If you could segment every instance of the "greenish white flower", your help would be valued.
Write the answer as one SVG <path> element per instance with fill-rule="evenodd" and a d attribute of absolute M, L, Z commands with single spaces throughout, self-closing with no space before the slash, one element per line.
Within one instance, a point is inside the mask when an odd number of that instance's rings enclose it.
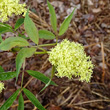
<path fill-rule="evenodd" d="M 4 83 L 0 82 L 0 94 L 4 88 Z"/>
<path fill-rule="evenodd" d="M 75 77 L 80 77 L 80 80 L 83 81 L 89 82 L 91 78 L 92 72 L 93 74 L 92 68 L 93 70 L 93 65 L 91 61 L 89 56 L 86 56 L 86 53 L 84 52 L 84 48 L 81 44 L 73 42 L 71 42 L 66 39 L 64 40 L 60 43 L 56 44 L 58 45 L 54 47 L 56 48 L 52 48 L 50 52 L 48 52 L 49 56 L 49 60 L 51 63 L 51 64 L 55 66 L 58 72 L 56 75 L 56 76 L 61 77 L 68 77 L 70 80 L 74 74 Z"/>
<path fill-rule="evenodd" d="M 15 15 L 19 15 L 23 13 L 24 13 L 25 16 L 26 10 L 25 6 L 27 6 L 25 4 L 21 4 L 20 5 L 19 0 L 0 0 L 0 19 L 3 23 L 4 22 L 8 21 L 9 17 L 11 17 L 14 13 Z"/>

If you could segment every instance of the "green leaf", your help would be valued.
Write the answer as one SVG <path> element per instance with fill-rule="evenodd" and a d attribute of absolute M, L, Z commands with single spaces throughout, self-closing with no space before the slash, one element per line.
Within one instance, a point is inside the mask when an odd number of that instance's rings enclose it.
<path fill-rule="evenodd" d="M 48 0 L 47 1 L 49 9 L 49 12 L 51 16 L 50 17 L 51 24 L 54 31 L 56 32 L 57 30 L 57 20 L 55 11 L 54 7 L 50 4 Z"/>
<path fill-rule="evenodd" d="M 4 72 L 4 70 L 0 65 L 0 73 L 3 72 Z"/>
<path fill-rule="evenodd" d="M 0 79 L 1 81 L 6 80 L 12 79 L 12 78 L 16 77 L 16 72 L 0 72 Z"/>
<path fill-rule="evenodd" d="M 45 86 L 40 92 L 41 92 L 49 86 L 53 77 L 55 73 L 55 66 L 52 66 L 51 74 L 51 78 Z"/>
<path fill-rule="evenodd" d="M 6 32 L 13 32 L 12 27 L 10 25 L 6 24 L 0 23 L 0 34 L 2 34 Z"/>
<path fill-rule="evenodd" d="M 28 90 L 24 88 L 23 89 L 23 90 L 25 94 L 32 103 L 33 104 L 40 110 L 46 110 L 41 104 L 35 96 Z"/>
<path fill-rule="evenodd" d="M 18 94 L 20 90 L 19 88 L 14 94 L 13 92 L 13 95 L 9 97 L 6 101 L 0 108 L 0 110 L 6 110 L 12 105 Z"/>
<path fill-rule="evenodd" d="M 74 8 L 74 9 L 70 15 L 65 19 L 61 25 L 59 32 L 59 36 L 63 35 L 66 31 L 68 28 L 72 18 L 75 10 L 77 8 Z"/>
<path fill-rule="evenodd" d="M 37 71 L 27 70 L 27 73 L 32 76 L 38 79 L 46 84 L 50 81 L 50 78 L 49 78 L 42 73 L 41 73 Z M 55 85 L 56 87 L 57 84 L 55 82 L 51 81 L 50 83 L 51 85 Z"/>
<path fill-rule="evenodd" d="M 21 49 L 17 55 L 16 60 L 16 82 L 18 78 L 18 74 L 20 73 L 20 69 L 22 65 L 25 60 L 25 58 L 29 58 L 30 57 L 35 53 L 36 49 L 37 48 L 25 48 Z"/>
<path fill-rule="evenodd" d="M 19 18 L 16 23 L 15 26 L 15 32 L 24 22 L 24 18 Z"/>
<path fill-rule="evenodd" d="M 17 46 L 21 47 L 28 46 L 29 46 L 29 44 L 25 39 L 18 37 L 11 37 L 7 38 L 5 41 L 1 41 L 3 42 L 0 44 L 0 50 L 4 50 L 5 51 L 9 50 L 14 47 Z"/>
<path fill-rule="evenodd" d="M 24 22 L 24 26 L 25 30 L 32 41 L 36 43 L 37 45 L 39 40 L 38 31 L 34 23 L 28 15 L 29 9 L 28 10 L 25 17 Z"/>
<path fill-rule="evenodd" d="M 14 47 L 16 48 L 12 48 L 11 51 L 11 52 L 15 52 L 13 53 L 20 51 L 21 48 L 22 50 L 22 47 Z"/>
<path fill-rule="evenodd" d="M 39 93 L 46 89 L 50 84 L 51 82 L 51 78 L 49 81 L 43 88 Z"/>
<path fill-rule="evenodd" d="M 6 24 L 0 22 L 0 26 L 4 27 L 8 27 L 8 28 L 12 29 L 12 27 L 10 25 Z"/>
<path fill-rule="evenodd" d="M 38 31 L 39 35 L 39 38 L 49 39 L 47 40 L 51 39 L 49 40 L 54 39 L 55 39 L 55 35 L 51 32 L 46 30 L 40 30 Z"/>
<path fill-rule="evenodd" d="M 20 37 L 28 40 L 30 38 L 25 36 L 26 35 L 19 34 L 18 36 Z"/>
<path fill-rule="evenodd" d="M 24 100 L 22 94 L 22 92 L 19 97 L 19 102 L 18 109 L 16 110 L 24 110 Z"/>
<path fill-rule="evenodd" d="M 2 34 L 8 32 L 14 32 L 12 30 L 6 27 L 1 27 L 0 25 L 0 34 Z"/>
<path fill-rule="evenodd" d="M 0 35 L 0 44 L 3 40 L 1 34 Z"/>

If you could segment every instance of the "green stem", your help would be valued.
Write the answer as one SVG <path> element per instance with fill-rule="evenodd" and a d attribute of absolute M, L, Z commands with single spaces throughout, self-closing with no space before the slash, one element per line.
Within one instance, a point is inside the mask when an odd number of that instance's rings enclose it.
<path fill-rule="evenodd" d="M 36 47 L 39 49 L 45 52 L 46 52 L 46 50 L 40 47 Z"/>
<path fill-rule="evenodd" d="M 59 36 L 57 31 L 56 33 L 55 31 L 56 39 L 56 45 L 58 42 L 58 36 Z"/>
<path fill-rule="evenodd" d="M 48 52 L 35 52 L 35 54 L 46 54 Z"/>
<path fill-rule="evenodd" d="M 52 66 L 51 75 L 51 81 L 54 76 L 55 74 L 55 66 Z"/>
<path fill-rule="evenodd" d="M 22 88 L 24 76 L 25 65 L 25 61 L 24 60 L 23 67 L 22 78 L 21 84 L 21 88 Z"/>
<path fill-rule="evenodd" d="M 46 44 L 38 45 L 40 47 L 51 46 L 53 46 L 57 44 L 58 43 L 54 43 L 50 44 Z"/>
<path fill-rule="evenodd" d="M 56 43 L 58 43 L 58 37 L 56 37 Z"/>
<path fill-rule="evenodd" d="M 29 46 L 32 47 L 37 48 L 45 52 L 46 52 L 46 50 L 38 46 Z"/>

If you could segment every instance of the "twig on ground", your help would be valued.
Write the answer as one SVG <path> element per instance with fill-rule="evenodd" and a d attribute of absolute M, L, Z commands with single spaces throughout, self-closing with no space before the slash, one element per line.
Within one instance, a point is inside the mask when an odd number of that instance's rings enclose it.
<path fill-rule="evenodd" d="M 101 42 L 101 46 L 102 58 L 103 65 L 102 68 L 103 71 L 102 76 L 102 82 L 104 82 L 105 72 L 105 62 L 104 53 L 104 49 L 103 42 Z"/>

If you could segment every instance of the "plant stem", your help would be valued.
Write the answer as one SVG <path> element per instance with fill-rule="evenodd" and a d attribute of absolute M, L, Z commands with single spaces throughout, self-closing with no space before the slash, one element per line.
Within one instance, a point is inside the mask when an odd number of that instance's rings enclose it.
<path fill-rule="evenodd" d="M 46 52 L 46 50 L 40 47 L 36 47 L 39 49 L 45 52 Z"/>
<path fill-rule="evenodd" d="M 35 54 L 46 54 L 48 52 L 35 52 Z"/>
<path fill-rule="evenodd" d="M 52 66 L 51 75 L 51 81 L 54 76 L 55 72 L 55 66 Z"/>
<path fill-rule="evenodd" d="M 21 84 L 21 88 L 22 88 L 24 76 L 25 65 L 25 61 L 24 60 L 23 67 L 22 78 Z"/>
<path fill-rule="evenodd" d="M 59 36 L 57 31 L 56 33 L 55 31 L 56 39 L 56 45 L 58 42 L 58 36 Z"/>
<path fill-rule="evenodd" d="M 58 43 L 54 43 L 50 44 L 46 44 L 38 45 L 40 47 L 51 46 L 53 46 L 57 44 Z"/>
<path fill-rule="evenodd" d="M 29 46 L 32 47 L 37 48 L 45 52 L 46 52 L 46 50 L 38 46 Z"/>
<path fill-rule="evenodd" d="M 58 43 L 58 37 L 56 37 L 56 43 Z"/>

